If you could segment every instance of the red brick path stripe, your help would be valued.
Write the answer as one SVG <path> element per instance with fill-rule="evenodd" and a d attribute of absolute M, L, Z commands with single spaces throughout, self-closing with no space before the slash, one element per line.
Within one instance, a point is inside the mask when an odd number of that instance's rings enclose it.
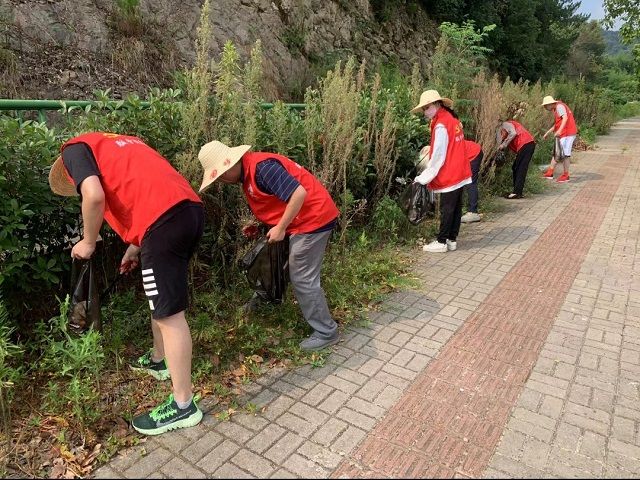
<path fill-rule="evenodd" d="M 537 359 L 544 342 L 600 226 L 626 168 L 626 162 L 616 155 L 600 168 L 601 180 L 588 182 L 496 287 L 468 320 L 442 349 L 438 357 L 432 361 L 357 449 L 333 473 L 333 477 L 354 477 L 437 478 L 459 476 L 480 477 L 494 452 L 512 410 Z"/>

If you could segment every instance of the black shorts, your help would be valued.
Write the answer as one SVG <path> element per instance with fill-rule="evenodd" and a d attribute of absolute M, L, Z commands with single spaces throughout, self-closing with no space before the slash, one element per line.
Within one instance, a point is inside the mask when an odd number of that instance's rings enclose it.
<path fill-rule="evenodd" d="M 141 243 L 141 264 L 143 285 L 149 304 L 154 319 L 162 319 L 185 310 L 188 305 L 188 267 L 189 261 L 196 249 L 203 232 L 204 222 L 204 210 L 202 205 L 198 203 L 187 201 L 174 206 L 162 215 L 146 232 Z"/>

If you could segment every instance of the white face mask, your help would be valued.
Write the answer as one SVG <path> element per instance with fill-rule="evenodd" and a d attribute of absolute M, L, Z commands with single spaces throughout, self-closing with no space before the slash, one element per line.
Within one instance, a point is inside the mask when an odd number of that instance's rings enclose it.
<path fill-rule="evenodd" d="M 424 112 L 425 117 L 431 119 L 434 117 L 437 111 L 437 107 L 434 105 L 430 105 Z"/>

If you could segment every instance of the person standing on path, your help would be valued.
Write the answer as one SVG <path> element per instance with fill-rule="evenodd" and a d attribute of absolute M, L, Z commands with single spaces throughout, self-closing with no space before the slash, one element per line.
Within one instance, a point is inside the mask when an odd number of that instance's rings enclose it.
<path fill-rule="evenodd" d="M 65 196 L 81 195 L 83 238 L 74 245 L 71 254 L 74 259 L 90 259 L 95 250 L 98 234 L 104 220 L 129 245 L 122 259 L 120 273 L 128 273 L 141 264 L 143 284 L 151 312 L 153 348 L 130 366 L 134 369 L 145 372 L 160 380 L 171 378 L 173 391 L 166 401 L 151 411 L 133 418 L 132 425 L 140 434 L 155 435 L 174 429 L 195 426 L 201 421 L 203 415 L 193 398 L 191 378 L 192 340 L 185 314 L 188 302 L 188 264 L 203 233 L 204 213 L 202 202 L 186 180 L 160 154 L 136 137 L 111 133 L 95 132 L 74 137 L 65 143 L 49 174 L 49 184 L 54 193 Z"/>
<path fill-rule="evenodd" d="M 337 324 L 330 313 L 321 283 L 321 268 L 325 250 L 330 236 L 337 223 L 339 211 L 328 192 L 318 179 L 304 168 L 285 156 L 266 152 L 250 152 L 251 145 L 243 145 L 231 148 L 218 141 L 213 141 L 203 145 L 199 153 L 199 158 L 204 170 L 201 192 L 218 180 L 228 184 L 241 184 L 249 207 L 258 220 L 270 227 L 267 236 L 269 242 L 281 242 L 289 234 L 289 276 L 297 300 L 306 321 L 315 331 L 300 343 L 301 349 L 310 351 L 323 349 L 337 343 L 340 338 Z"/>
<path fill-rule="evenodd" d="M 466 157 L 469 161 L 472 174 L 472 182 L 464 187 L 467 192 L 468 198 L 468 210 L 461 218 L 461 223 L 471 223 L 480 221 L 481 217 L 478 211 L 478 202 L 479 198 L 478 183 L 479 173 L 483 157 L 483 153 L 481 145 L 470 140 L 465 140 Z M 421 149 L 417 166 L 418 175 L 426 169 L 430 159 L 430 146 L 427 145 Z"/>
<path fill-rule="evenodd" d="M 451 108 L 454 102 L 450 99 L 441 97 L 437 90 L 427 90 L 422 93 L 418 104 L 412 109 L 410 113 L 422 114 L 431 121 L 430 157 L 427 167 L 421 174 L 415 177 L 414 181 L 426 186 L 435 193 L 440 193 L 440 224 L 437 238 L 430 243 L 423 246 L 425 252 L 440 253 L 456 250 L 457 246 L 457 237 L 460 228 L 462 212 L 462 194 L 465 185 L 472 183 L 472 174 L 466 152 L 462 125 Z"/>
<path fill-rule="evenodd" d="M 512 165 L 513 185 L 513 190 L 505 195 L 505 199 L 518 199 L 523 197 L 523 191 L 530 162 L 535 149 L 535 142 L 533 136 L 518 122 L 513 120 L 501 122 L 497 129 L 497 141 L 499 150 L 505 150 L 507 147 L 516 154 L 515 158 Z"/>
<path fill-rule="evenodd" d="M 569 172 L 572 147 L 577 134 L 577 128 L 572 110 L 566 104 L 559 100 L 555 100 L 552 96 L 545 96 L 541 105 L 548 111 L 553 111 L 555 119 L 554 125 L 544 134 L 543 139 L 553 133 L 556 139 L 554 147 L 554 153 L 549 167 L 543 174 L 543 178 L 553 179 L 555 167 L 558 161 L 562 161 L 564 170 L 562 175 L 556 181 L 559 183 L 565 183 L 570 181 L 570 177 Z"/>

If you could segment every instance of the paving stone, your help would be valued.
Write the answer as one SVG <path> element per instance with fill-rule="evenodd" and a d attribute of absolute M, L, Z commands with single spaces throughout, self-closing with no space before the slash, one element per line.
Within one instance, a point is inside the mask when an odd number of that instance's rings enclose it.
<path fill-rule="evenodd" d="M 246 449 L 242 449 L 232 457 L 231 461 L 242 469 L 257 477 L 262 478 L 268 477 L 273 472 L 277 469 L 273 464 L 262 457 Z"/>
<path fill-rule="evenodd" d="M 278 465 L 283 465 L 283 461 L 290 455 L 304 442 L 304 438 L 295 433 L 289 432 L 277 442 L 268 450 L 263 454 L 266 458 Z"/>
<path fill-rule="evenodd" d="M 225 441 L 213 449 L 199 461 L 198 461 L 196 465 L 208 473 L 213 473 L 219 468 L 228 460 L 240 449 L 239 445 L 229 440 L 225 440 Z"/>

